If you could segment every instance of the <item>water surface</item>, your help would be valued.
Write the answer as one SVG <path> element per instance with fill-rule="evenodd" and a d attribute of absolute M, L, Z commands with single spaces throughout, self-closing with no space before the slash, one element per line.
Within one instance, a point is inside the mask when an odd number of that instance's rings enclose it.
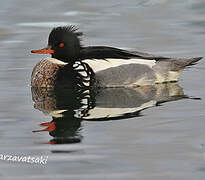
<path fill-rule="evenodd" d="M 4 2 L 0 8 L 1 21 L 0 26 L 0 113 L 0 141 L 1 147 L 0 154 L 22 155 L 27 156 L 48 156 L 47 165 L 32 164 L 15 162 L 0 161 L 0 179 L 61 179 L 154 179 L 158 180 L 187 179 L 204 179 L 205 173 L 205 136 L 204 132 L 205 124 L 204 120 L 205 114 L 204 110 L 205 86 L 204 80 L 205 68 L 205 62 L 202 61 L 193 67 L 186 70 L 182 73 L 179 83 L 163 87 L 150 87 L 132 90 L 108 89 L 96 94 L 92 92 L 52 92 L 48 93 L 32 90 L 30 86 L 30 77 L 32 69 L 37 62 L 47 55 L 38 55 L 30 54 L 31 49 L 43 48 L 47 43 L 47 37 L 53 26 L 64 25 L 78 25 L 80 30 L 84 32 L 83 45 L 106 45 L 152 53 L 159 55 L 175 57 L 186 57 L 205 56 L 204 47 L 205 43 L 205 2 L 193 0 L 176 1 L 161 0 L 97 1 L 89 0 L 51 1 L 9 0 Z M 193 98 L 202 98 L 197 101 Z"/>

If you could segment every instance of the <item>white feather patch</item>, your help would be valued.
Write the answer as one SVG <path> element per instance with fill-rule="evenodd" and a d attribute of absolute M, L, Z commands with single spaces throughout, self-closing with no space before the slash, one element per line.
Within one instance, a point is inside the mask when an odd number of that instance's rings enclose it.
<path fill-rule="evenodd" d="M 61 113 L 68 111 L 66 110 L 56 110 L 49 112 L 49 114 L 50 116 L 58 118 L 63 117 L 63 114 Z"/>
<path fill-rule="evenodd" d="M 178 70 L 180 71 L 169 71 L 168 74 L 167 80 L 170 81 L 178 81 L 179 77 L 180 74 L 182 70 Z"/>
<path fill-rule="evenodd" d="M 53 58 L 46 58 L 43 60 L 47 60 L 54 64 L 58 64 L 65 65 L 69 63 L 66 63 L 57 59 Z"/>
<path fill-rule="evenodd" d="M 141 64 L 149 66 L 151 68 L 156 64 L 156 60 L 137 59 L 113 59 L 109 58 L 105 60 L 99 59 L 100 60 L 95 59 L 97 60 L 93 60 L 87 59 L 82 61 L 85 62 L 93 69 L 94 73 L 95 72 L 101 71 L 112 67 L 117 67 L 122 65 L 133 64 Z"/>

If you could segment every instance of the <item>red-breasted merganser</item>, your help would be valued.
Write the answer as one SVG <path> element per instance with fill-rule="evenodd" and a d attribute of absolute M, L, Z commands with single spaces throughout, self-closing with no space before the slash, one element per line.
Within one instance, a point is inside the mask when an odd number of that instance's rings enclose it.
<path fill-rule="evenodd" d="M 130 51 L 112 47 L 102 46 L 91 46 L 85 47 L 81 45 L 81 40 L 80 38 L 82 34 L 75 26 L 67 26 L 65 27 L 57 27 L 52 30 L 49 36 L 48 45 L 46 48 L 38 50 L 32 50 L 31 53 L 46 53 L 51 54 L 52 57 L 46 58 L 37 63 L 32 72 L 31 86 L 38 87 L 45 87 L 52 88 L 57 86 L 74 88 L 95 87 L 127 87 L 148 85 L 152 85 L 158 83 L 177 81 L 180 73 L 185 67 L 193 65 L 203 57 L 191 58 L 170 58 L 152 55 L 152 54 L 143 53 L 135 51 Z"/>

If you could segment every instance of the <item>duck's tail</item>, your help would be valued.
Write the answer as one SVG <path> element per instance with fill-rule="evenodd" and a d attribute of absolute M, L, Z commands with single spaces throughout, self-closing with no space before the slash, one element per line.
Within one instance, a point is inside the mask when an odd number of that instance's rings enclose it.
<path fill-rule="evenodd" d="M 180 70 L 180 69 L 182 70 L 187 67 L 190 66 L 194 65 L 195 64 L 204 57 L 195 57 L 197 58 L 183 59 L 175 59 L 173 62 L 173 67 L 174 65 L 173 70 Z"/>
<path fill-rule="evenodd" d="M 197 62 L 203 58 L 204 57 L 195 57 L 197 58 L 193 58 L 185 59 L 186 58 L 176 59 L 169 58 L 161 59 L 157 60 L 156 64 L 153 68 L 155 72 L 156 79 L 156 83 L 169 82 L 174 81 L 178 81 L 180 73 L 182 72 L 182 70 L 197 63 Z"/>

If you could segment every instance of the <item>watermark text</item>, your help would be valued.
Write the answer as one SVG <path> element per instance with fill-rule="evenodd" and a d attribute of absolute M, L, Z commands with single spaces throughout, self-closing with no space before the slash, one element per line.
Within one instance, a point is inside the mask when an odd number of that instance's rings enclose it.
<path fill-rule="evenodd" d="M 47 164 L 48 156 L 44 157 L 44 156 L 37 157 L 31 156 L 24 156 L 8 155 L 0 154 L 0 160 L 9 161 L 18 162 L 22 162 L 39 164 Z"/>

